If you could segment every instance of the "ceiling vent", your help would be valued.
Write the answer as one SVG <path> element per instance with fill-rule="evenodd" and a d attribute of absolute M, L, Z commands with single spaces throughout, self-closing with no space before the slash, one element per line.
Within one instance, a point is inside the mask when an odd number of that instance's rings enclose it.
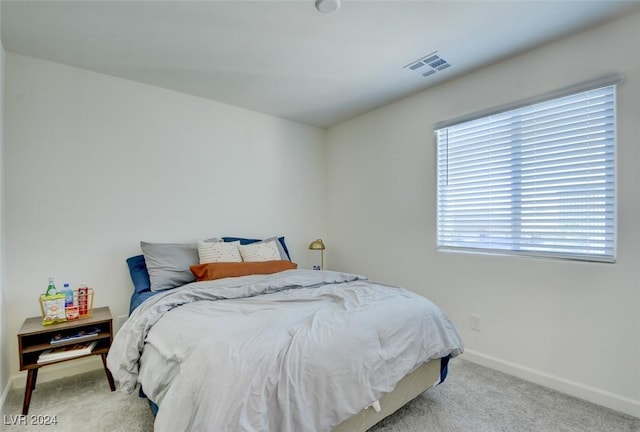
<path fill-rule="evenodd" d="M 435 52 L 434 52 L 403 67 L 412 71 L 424 77 L 427 77 L 434 74 L 439 71 L 449 68 L 452 65 L 444 59 Z"/>

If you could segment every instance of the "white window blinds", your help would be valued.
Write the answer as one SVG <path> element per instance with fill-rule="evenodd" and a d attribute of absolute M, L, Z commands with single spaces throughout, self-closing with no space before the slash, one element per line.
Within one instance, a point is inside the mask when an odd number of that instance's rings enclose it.
<path fill-rule="evenodd" d="M 442 249 L 476 250 L 612 262 L 615 258 L 615 85 L 608 85 L 455 124 L 436 130 L 438 155 L 438 246 Z"/>

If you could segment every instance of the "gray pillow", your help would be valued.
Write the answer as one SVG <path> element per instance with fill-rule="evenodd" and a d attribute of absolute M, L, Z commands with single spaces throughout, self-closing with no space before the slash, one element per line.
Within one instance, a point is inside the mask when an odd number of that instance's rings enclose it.
<path fill-rule="evenodd" d="M 285 260 L 290 261 L 290 258 L 286 251 L 284 249 L 282 244 L 279 240 L 278 237 L 274 237 L 277 246 L 282 260 Z"/>
<path fill-rule="evenodd" d="M 199 264 L 199 257 L 196 243 L 191 244 L 169 243 L 152 243 L 140 241 L 140 246 L 142 250 L 149 275 L 151 291 L 159 291 L 178 287 L 196 280 L 189 266 Z"/>

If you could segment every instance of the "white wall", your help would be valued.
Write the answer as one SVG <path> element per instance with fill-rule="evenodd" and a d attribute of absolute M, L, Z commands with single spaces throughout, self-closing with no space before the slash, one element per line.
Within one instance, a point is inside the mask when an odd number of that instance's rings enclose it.
<path fill-rule="evenodd" d="M 7 332 L 6 309 L 4 299 L 4 223 L 3 204 L 4 174 L 3 164 L 4 142 L 4 128 L 3 124 L 4 118 L 4 72 L 5 52 L 1 40 L 0 43 L 0 347 L 3 347 L 0 353 L 0 406 L 3 406 L 9 386 L 9 382 L 8 350 L 4 349 L 8 342 Z"/>
<path fill-rule="evenodd" d="M 640 45 L 640 14 L 636 14 L 492 66 L 336 126 L 328 131 L 327 189 L 330 209 L 327 244 L 332 268 L 367 274 L 373 279 L 404 285 L 432 299 L 450 315 L 463 335 L 469 359 L 488 365 L 640 417 L 640 198 L 637 173 L 640 162 L 640 57 L 637 50 Z M 603 264 L 438 252 L 436 246 L 436 165 L 433 126 L 436 122 L 534 96 L 614 72 L 624 73 L 625 81 L 618 93 L 618 259 L 616 264 Z M 470 313 L 481 315 L 482 332 L 470 331 Z"/>
<path fill-rule="evenodd" d="M 139 241 L 166 242 L 189 242 L 208 237 L 227 235 L 265 237 L 284 234 L 294 260 L 302 267 L 311 267 L 319 258 L 306 248 L 313 239 L 326 236 L 326 216 L 315 211 L 325 205 L 324 130 L 175 92 L 28 57 L 6 53 L 5 133 L 5 189 L 6 279 L 5 301 L 8 306 L 8 334 L 16 334 L 25 317 L 39 315 L 38 296 L 45 289 L 48 276 L 54 276 L 57 282 L 87 283 L 96 290 L 95 306 L 109 305 L 114 316 L 126 314 L 132 287 L 124 259 L 140 253 Z M 16 346 L 9 342 L 12 375 L 18 372 Z M 54 367 L 42 369 L 44 380 Z"/>

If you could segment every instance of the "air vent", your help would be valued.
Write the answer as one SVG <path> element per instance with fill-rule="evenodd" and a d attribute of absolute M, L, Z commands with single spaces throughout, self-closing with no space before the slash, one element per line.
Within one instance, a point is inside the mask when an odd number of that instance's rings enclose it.
<path fill-rule="evenodd" d="M 435 52 L 434 52 L 403 67 L 415 72 L 423 77 L 427 77 L 434 74 L 439 71 L 449 68 L 452 65 L 449 63 L 439 55 Z"/>

